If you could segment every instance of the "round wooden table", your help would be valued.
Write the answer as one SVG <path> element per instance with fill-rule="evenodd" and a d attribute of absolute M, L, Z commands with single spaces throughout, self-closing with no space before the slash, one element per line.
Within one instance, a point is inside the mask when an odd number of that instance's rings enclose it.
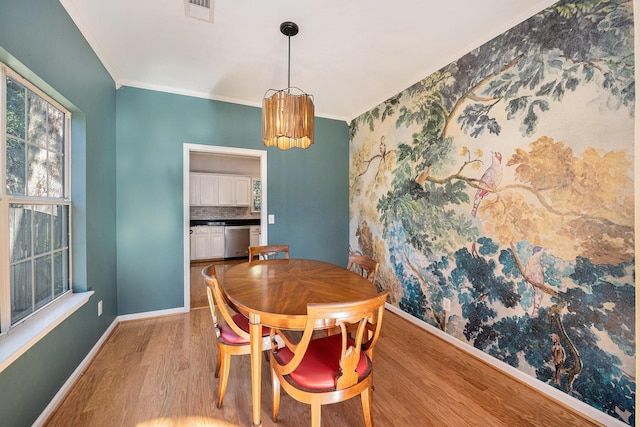
<path fill-rule="evenodd" d="M 321 261 L 302 259 L 277 259 L 247 262 L 232 267 L 219 276 L 222 289 L 238 311 L 249 317 L 251 342 L 251 358 L 253 426 L 260 426 L 261 342 L 262 325 L 284 329 L 302 330 L 306 325 L 307 303 L 330 303 L 351 302 L 373 297 L 378 294 L 376 286 L 363 277 L 342 267 Z"/>

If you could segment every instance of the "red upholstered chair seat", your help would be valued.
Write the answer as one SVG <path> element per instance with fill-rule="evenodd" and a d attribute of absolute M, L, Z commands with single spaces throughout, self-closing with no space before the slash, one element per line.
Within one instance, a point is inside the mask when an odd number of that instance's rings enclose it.
<path fill-rule="evenodd" d="M 250 342 L 245 340 L 236 334 L 227 324 L 224 323 L 219 326 L 220 332 L 220 338 L 225 342 L 229 344 L 240 345 L 247 344 Z M 241 314 L 237 313 L 233 317 L 234 322 L 244 331 L 249 332 L 249 323 L 248 318 Z M 262 337 L 269 336 L 269 329 L 263 326 L 262 329 Z"/>
<path fill-rule="evenodd" d="M 318 391 L 335 389 L 335 381 L 340 372 L 341 335 L 337 334 L 313 340 L 310 342 L 303 359 L 296 369 L 289 374 L 289 378 L 299 385 L 305 388 Z M 361 351 L 359 361 L 357 365 L 356 370 L 360 379 L 366 375 L 370 367 L 369 361 L 365 353 Z M 274 354 L 281 364 L 286 364 L 293 358 L 293 353 L 287 347 L 283 347 Z M 349 345 L 353 347 L 354 343 L 351 339 Z"/>

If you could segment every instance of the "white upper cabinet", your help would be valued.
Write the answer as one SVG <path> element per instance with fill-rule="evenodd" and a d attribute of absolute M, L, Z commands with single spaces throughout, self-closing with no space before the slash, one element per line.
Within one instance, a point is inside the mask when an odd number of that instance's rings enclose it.
<path fill-rule="evenodd" d="M 204 173 L 190 173 L 190 204 L 197 206 L 249 206 L 251 198 L 251 178 L 243 176 L 223 175 Z"/>
<path fill-rule="evenodd" d="M 235 177 L 234 182 L 235 190 L 235 206 L 249 206 L 250 204 L 252 191 L 251 190 L 251 179 L 248 177 Z"/>
<path fill-rule="evenodd" d="M 220 176 L 219 181 L 219 194 L 218 205 L 223 206 L 233 206 L 235 198 L 234 189 L 234 177 L 230 176 Z"/>

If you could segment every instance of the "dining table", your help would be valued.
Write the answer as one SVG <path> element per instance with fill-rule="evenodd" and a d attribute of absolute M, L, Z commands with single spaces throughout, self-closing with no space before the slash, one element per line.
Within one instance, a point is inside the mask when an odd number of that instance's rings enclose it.
<path fill-rule="evenodd" d="M 375 285 L 357 273 L 350 271 L 343 267 L 318 260 L 290 258 L 283 259 L 257 260 L 238 264 L 226 270 L 220 277 L 221 287 L 234 308 L 249 318 L 252 407 L 252 426 L 261 426 L 261 376 L 262 326 L 292 330 L 304 330 L 307 319 L 307 303 L 333 303 L 352 302 L 370 298 L 378 294 Z M 316 329 L 325 329 L 326 325 L 318 324 Z"/>

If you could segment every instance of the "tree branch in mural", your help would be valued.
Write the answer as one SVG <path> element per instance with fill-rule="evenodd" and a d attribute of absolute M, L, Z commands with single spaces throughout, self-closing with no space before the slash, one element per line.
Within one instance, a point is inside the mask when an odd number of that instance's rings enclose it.
<path fill-rule="evenodd" d="M 557 328 L 567 344 L 574 363 L 573 367 L 567 371 L 568 376 L 565 390 L 567 394 L 572 392 L 574 382 L 577 376 L 582 372 L 583 366 L 583 362 L 577 349 L 567 334 L 562 321 L 562 305 L 556 304 L 549 309 L 549 314 L 555 322 Z M 560 373 L 558 370 L 553 380 L 559 385 L 560 381 L 559 377 Z"/>

